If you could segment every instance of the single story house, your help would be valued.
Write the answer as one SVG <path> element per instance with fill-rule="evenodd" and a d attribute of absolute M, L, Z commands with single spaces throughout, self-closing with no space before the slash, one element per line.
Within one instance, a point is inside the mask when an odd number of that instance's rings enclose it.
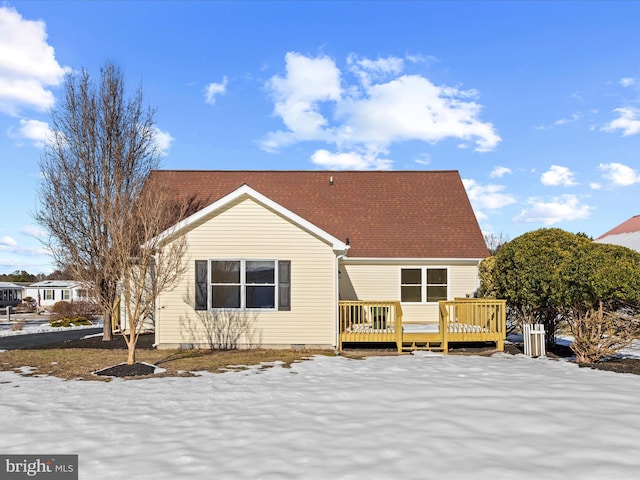
<path fill-rule="evenodd" d="M 172 187 L 178 195 L 190 202 L 195 212 L 162 234 L 165 245 L 179 238 L 186 239 L 186 273 L 172 290 L 160 293 L 155 306 L 155 344 L 160 348 L 187 348 L 231 345 L 241 347 L 260 346 L 278 348 L 337 348 L 341 341 L 341 305 L 362 322 L 369 318 L 383 319 L 388 332 L 392 315 L 402 315 L 403 324 L 439 324 L 439 301 L 473 297 L 478 287 L 478 265 L 489 254 L 458 171 L 154 171 L 148 180 Z M 365 310 L 360 302 L 373 302 Z"/>
<path fill-rule="evenodd" d="M 611 244 L 623 246 L 640 252 L 640 215 L 636 215 L 610 230 L 594 240 L 594 242 Z"/>
<path fill-rule="evenodd" d="M 30 297 L 36 301 L 38 306 L 45 309 L 50 308 L 59 301 L 66 301 L 70 302 L 77 301 L 88 301 L 88 291 L 81 283 L 70 280 L 44 280 L 25 286 L 23 298 Z"/>

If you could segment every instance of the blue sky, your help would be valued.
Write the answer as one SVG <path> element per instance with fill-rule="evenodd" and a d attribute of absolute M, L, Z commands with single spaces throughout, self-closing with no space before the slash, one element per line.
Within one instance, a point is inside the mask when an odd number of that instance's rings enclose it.
<path fill-rule="evenodd" d="M 64 73 L 85 68 L 97 76 L 101 65 L 109 61 L 120 66 L 130 87 L 142 86 L 147 104 L 157 108 L 158 141 L 163 150 L 163 169 L 350 169 L 459 170 L 483 230 L 512 238 L 537 228 L 552 226 L 597 237 L 640 211 L 640 2 L 328 2 L 126 2 L 10 1 L 0 6 L 0 273 L 21 269 L 34 273 L 51 271 L 52 265 L 38 238 L 42 233 L 30 217 L 37 206 L 38 164 L 47 132 L 48 112 L 60 98 Z"/>

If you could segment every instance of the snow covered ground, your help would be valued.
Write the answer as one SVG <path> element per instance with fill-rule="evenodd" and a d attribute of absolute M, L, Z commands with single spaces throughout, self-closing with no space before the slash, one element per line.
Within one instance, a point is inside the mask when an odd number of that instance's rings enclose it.
<path fill-rule="evenodd" d="M 201 377 L 102 382 L 65 381 L 50 377 L 22 377 L 14 373 L 0 371 L 0 452 L 7 454 L 79 453 L 80 479 L 402 479 L 636 479 L 640 477 L 640 376 L 578 368 L 574 363 L 499 354 L 489 357 L 421 354 L 352 360 L 339 357 L 321 357 L 291 366 L 214 374 L 203 373 Z M 630 353 L 640 354 L 639 344 Z"/>

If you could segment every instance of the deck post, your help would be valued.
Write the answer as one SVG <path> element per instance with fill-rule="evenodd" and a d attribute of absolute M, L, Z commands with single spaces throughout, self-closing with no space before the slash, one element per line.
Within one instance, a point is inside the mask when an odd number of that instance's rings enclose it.
<path fill-rule="evenodd" d="M 396 336 L 396 340 L 397 350 L 398 354 L 402 353 L 403 347 L 403 338 L 402 315 L 402 311 L 400 302 L 395 302 L 395 320 L 394 327 Z"/>
<path fill-rule="evenodd" d="M 440 300 L 439 305 L 439 330 L 441 338 L 441 345 L 443 353 L 448 353 L 448 341 L 449 319 L 449 313 L 445 302 Z"/>

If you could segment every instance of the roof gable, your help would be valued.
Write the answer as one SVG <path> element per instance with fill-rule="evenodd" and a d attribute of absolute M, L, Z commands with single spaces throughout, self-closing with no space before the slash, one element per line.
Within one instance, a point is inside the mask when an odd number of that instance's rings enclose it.
<path fill-rule="evenodd" d="M 624 246 L 640 252 L 640 215 L 636 215 L 597 238 L 594 242 L 605 243 Z"/>
<path fill-rule="evenodd" d="M 317 227 L 308 221 L 278 204 L 269 198 L 258 192 L 246 184 L 243 184 L 235 190 L 211 203 L 164 232 L 158 238 L 159 242 L 178 233 L 223 209 L 237 200 L 244 198 L 250 198 L 262 205 L 279 214 L 294 224 L 325 241 L 331 245 L 334 250 L 341 251 L 347 250 L 348 246 L 342 241 Z"/>
<path fill-rule="evenodd" d="M 273 202 L 272 207 L 287 211 L 286 216 L 300 224 L 305 222 L 327 235 L 351 246 L 349 257 L 381 258 L 485 258 L 488 254 L 484 240 L 459 175 L 456 171 L 180 171 L 159 170 L 151 173 L 150 182 L 162 182 L 184 198 L 196 199 L 200 205 L 205 205 L 196 215 L 204 210 L 216 208 L 220 201 L 225 202 L 242 191 L 263 203 Z"/>

